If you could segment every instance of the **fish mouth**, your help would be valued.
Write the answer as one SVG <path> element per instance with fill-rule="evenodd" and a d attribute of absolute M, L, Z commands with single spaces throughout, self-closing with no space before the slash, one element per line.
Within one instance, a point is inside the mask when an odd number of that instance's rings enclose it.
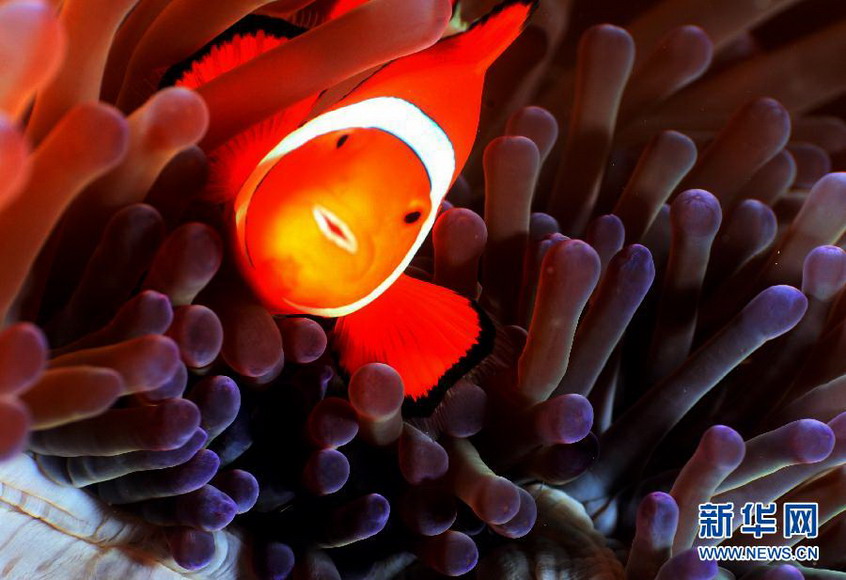
<path fill-rule="evenodd" d="M 313 216 L 322 234 L 334 244 L 351 254 L 355 254 L 358 250 L 359 244 L 354 234 L 347 224 L 335 214 L 322 205 L 315 204 L 312 209 Z"/>

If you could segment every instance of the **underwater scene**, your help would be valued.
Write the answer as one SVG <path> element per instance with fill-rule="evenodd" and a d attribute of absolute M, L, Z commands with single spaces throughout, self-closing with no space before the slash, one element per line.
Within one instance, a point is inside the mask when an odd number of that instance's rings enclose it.
<path fill-rule="evenodd" d="M 831 0 L 0 0 L 0 579 L 431 580 L 448 577 L 487 580 L 846 580 L 846 1 Z"/>

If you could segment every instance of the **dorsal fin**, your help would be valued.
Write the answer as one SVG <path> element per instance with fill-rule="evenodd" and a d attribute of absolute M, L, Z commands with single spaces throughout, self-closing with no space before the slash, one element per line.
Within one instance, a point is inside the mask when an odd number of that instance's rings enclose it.
<path fill-rule="evenodd" d="M 165 74 L 160 83 L 160 87 L 177 85 L 195 88 L 240 65 L 302 33 L 304 30 L 280 19 L 265 16 L 249 15 L 219 35 L 186 60 L 171 67 Z"/>
<path fill-rule="evenodd" d="M 175 81 L 174 85 L 194 89 L 200 87 L 229 71 L 278 46 L 287 41 L 287 39 L 269 35 L 263 31 L 252 34 L 234 36 L 231 40 L 211 48 L 207 55 L 193 62 L 189 68 Z"/>
<path fill-rule="evenodd" d="M 289 37 L 303 32 L 290 24 L 275 18 L 251 15 L 243 19 L 184 62 L 170 69 L 163 80 L 161 85 L 174 85 L 195 89 L 204 85 L 227 72 L 287 42 Z M 207 201 L 219 203 L 233 199 L 248 176 L 265 155 L 288 133 L 297 127 L 308 114 L 318 96 L 315 94 L 252 126 L 209 153 L 210 172 L 205 194 Z"/>
<path fill-rule="evenodd" d="M 505 0 L 483 17 L 476 21 L 465 31 L 442 40 L 430 50 L 454 50 L 466 55 L 470 59 L 476 60 L 481 68 L 486 68 L 502 54 L 521 33 L 528 19 L 538 4 L 538 0 Z"/>

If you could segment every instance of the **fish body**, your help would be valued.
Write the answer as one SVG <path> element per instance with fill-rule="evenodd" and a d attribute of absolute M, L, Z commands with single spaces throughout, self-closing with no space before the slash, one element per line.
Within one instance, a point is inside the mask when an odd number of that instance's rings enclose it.
<path fill-rule="evenodd" d="M 334 333 L 341 364 L 351 372 L 370 361 L 390 364 L 403 376 L 407 397 L 432 400 L 443 377 L 484 350 L 486 319 L 469 300 L 439 287 L 402 274 L 434 225 L 441 202 L 466 162 L 476 138 L 485 70 L 520 33 L 535 1 L 508 0 L 465 32 L 445 39 L 426 50 L 389 63 L 359 83 L 333 105 L 297 125 L 296 118 L 315 104 L 317 95 L 249 130 L 213 155 L 215 180 L 225 196 L 233 197 L 235 253 L 242 272 L 263 303 L 273 312 L 339 318 Z"/>

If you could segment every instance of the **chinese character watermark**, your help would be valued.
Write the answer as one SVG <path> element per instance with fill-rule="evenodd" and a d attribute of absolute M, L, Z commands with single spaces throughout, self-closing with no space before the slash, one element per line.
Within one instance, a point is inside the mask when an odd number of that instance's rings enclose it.
<path fill-rule="evenodd" d="M 787 539 L 797 536 L 802 536 L 806 538 L 816 538 L 818 533 L 818 503 L 796 503 L 786 502 L 783 507 L 783 537 Z"/>
<path fill-rule="evenodd" d="M 764 535 L 778 533 L 776 513 L 777 509 L 776 503 L 748 502 L 741 508 L 742 523 L 739 529 L 740 533 L 753 535 L 757 539 L 761 539 Z"/>
<path fill-rule="evenodd" d="M 784 540 L 776 538 L 770 545 L 747 540 L 733 545 L 723 541 L 731 538 L 734 531 L 734 503 L 707 502 L 698 505 L 698 540 L 715 540 L 715 542 L 701 542 L 696 548 L 700 559 L 722 561 L 789 562 L 815 562 L 820 560 L 820 547 L 803 543 L 783 542 L 792 538 L 812 539 L 818 537 L 819 519 L 819 505 L 812 502 L 787 502 L 781 505 L 774 502 L 747 502 L 739 509 L 740 521 L 736 532 L 760 540 L 768 535 L 778 534 L 780 528 Z"/>
<path fill-rule="evenodd" d="M 732 523 L 734 515 L 734 505 L 731 503 L 705 503 L 699 505 L 699 530 L 698 537 L 702 539 L 725 539 L 730 537 L 733 529 Z"/>

